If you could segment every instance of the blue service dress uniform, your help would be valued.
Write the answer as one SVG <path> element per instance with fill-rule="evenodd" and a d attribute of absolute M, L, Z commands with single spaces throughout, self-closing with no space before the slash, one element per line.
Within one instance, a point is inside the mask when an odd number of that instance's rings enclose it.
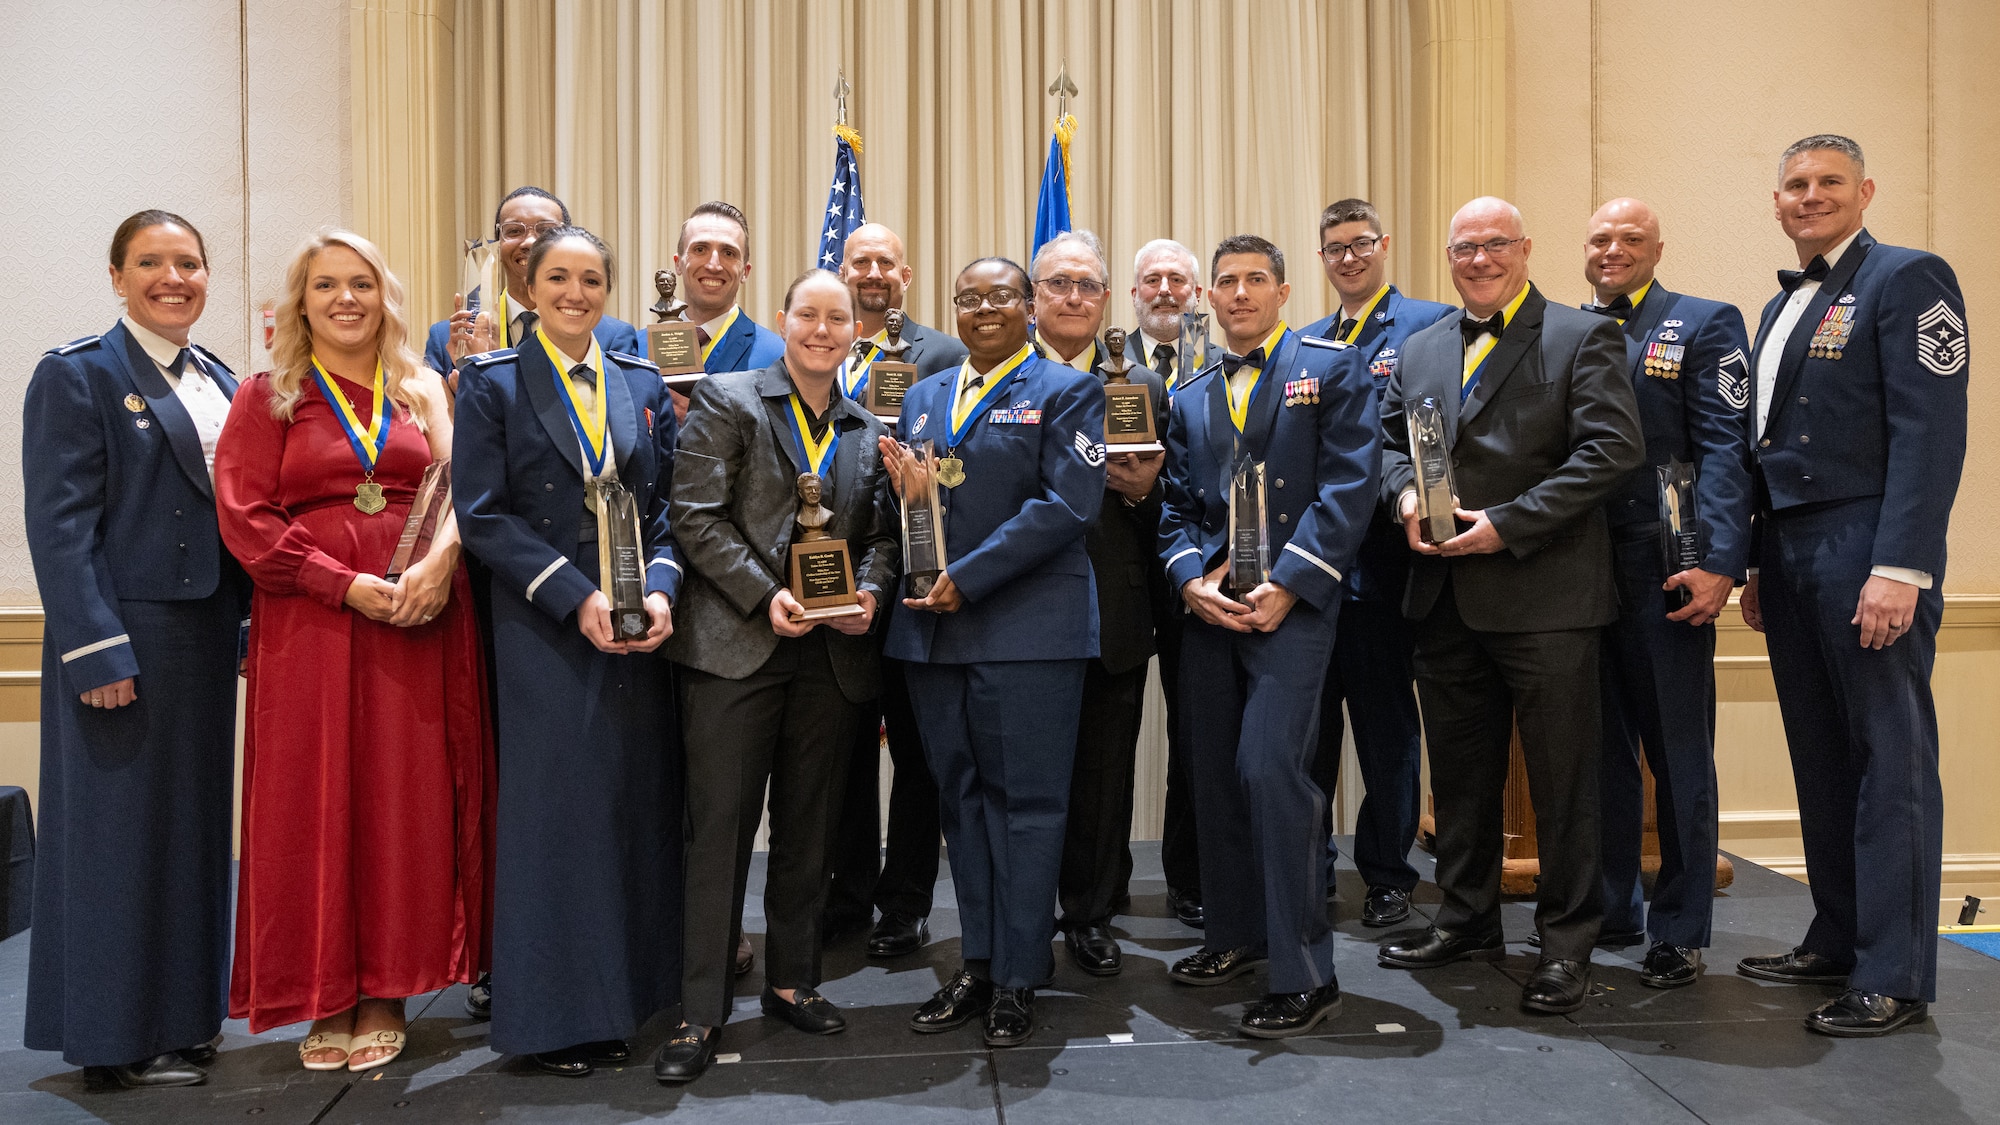
<path fill-rule="evenodd" d="M 467 359 L 461 370 L 454 439 L 454 502 L 464 543 L 490 567 L 499 705 L 493 975 L 504 983 L 493 1003 L 492 1045 L 505 1054 L 530 1054 L 627 1036 L 654 1013 L 679 1000 L 682 813 L 681 762 L 669 749 L 668 730 L 676 721 L 665 662 L 655 654 L 610 655 L 597 650 L 578 630 L 575 611 L 599 585 L 596 533 L 585 540 L 586 462 L 547 352 L 535 342 Z M 640 514 L 646 591 L 676 595 L 682 573 L 669 530 L 668 501 L 677 426 L 655 366 L 635 356 L 604 353 L 602 387 L 618 479 L 632 492 Z"/>
<path fill-rule="evenodd" d="M 941 457 L 948 448 L 963 462 L 964 482 L 942 492 L 946 572 L 964 597 L 960 610 L 946 614 L 897 608 L 888 627 L 884 654 L 905 663 L 911 699 L 939 796 L 940 814 L 960 912 L 962 951 L 969 969 L 1002 988 L 1038 988 L 1053 976 L 1052 930 L 1085 661 L 1098 655 L 1097 608 L 1084 532 L 1099 514 L 1105 488 L 1104 397 L 1097 379 L 1031 354 L 984 392 L 958 441 L 950 436 L 958 373 L 951 369 L 917 383 L 905 398 L 897 434 L 904 443 L 933 440 Z"/>
<path fill-rule="evenodd" d="M 1365 791 L 1356 819 L 1353 855 L 1357 869 L 1368 888 L 1388 887 L 1409 893 L 1420 879 L 1408 857 L 1419 823 L 1421 728 L 1414 686 L 1414 629 L 1399 609 L 1409 567 L 1409 552 L 1402 523 L 1386 504 L 1378 504 L 1345 582 L 1338 612 L 1334 657 L 1328 667 L 1321 702 L 1322 719 L 1313 771 L 1314 781 L 1330 796 L 1338 779 L 1342 734 L 1340 707 L 1345 702 Z M 1374 309 L 1364 309 L 1353 341 L 1377 404 L 1399 364 L 1403 344 L 1411 334 L 1454 313 L 1453 306 L 1410 298 L 1391 285 Z M 1304 337 L 1341 339 L 1341 311 L 1304 328 Z M 1325 886 L 1332 888 L 1336 853 L 1330 816 Z"/>
<path fill-rule="evenodd" d="M 208 1041 L 221 1029 L 228 989 L 234 730 L 239 636 L 248 604 L 248 581 L 220 543 L 211 476 L 195 421 L 124 321 L 109 331 L 50 351 L 40 361 L 26 391 L 22 464 L 28 544 L 46 617 L 40 696 L 40 821 L 24 1044 L 34 1050 L 58 1050 L 74 1066 L 123 1065 Z M 119 709 L 92 708 L 79 694 L 135 675 L 138 700 Z M 186 361 L 231 396 L 237 380 L 214 356 L 193 346 Z"/>
<path fill-rule="evenodd" d="M 1947 526 L 1966 451 L 1969 348 L 1963 298 L 1952 267 L 1933 253 L 1877 243 L 1864 228 L 1837 254 L 1782 345 L 1771 331 L 1791 297 L 1781 292 L 1764 307 L 1751 368 L 1760 385 L 1752 419 L 1768 414 L 1760 434 L 1753 429 L 1759 597 L 1800 805 L 1801 828 L 1815 915 L 1801 948 L 1852 968 L 1849 987 L 1908 1000 L 1935 1000 L 1937 924 L 1942 862 L 1942 803 L 1937 722 L 1930 686 L 1941 614 Z M 1860 590 L 1877 566 L 1927 574 L 1908 633 L 1880 650 L 1860 647 L 1853 619 Z M 1767 353 L 1776 370 L 1768 393 L 1761 384 Z"/>
<path fill-rule="evenodd" d="M 1748 341 L 1740 311 L 1731 305 L 1671 292 L 1655 279 L 1625 314 L 1622 327 L 1645 439 L 1646 463 L 1626 476 L 1606 503 L 1619 605 L 1619 619 L 1606 628 L 1601 649 L 1604 754 L 1600 775 L 1605 935 L 1642 934 L 1686 949 L 1710 945 L 1718 826 L 1714 741 L 1716 695 L 1713 662 L 1716 627 L 1667 620 L 1666 571 L 1661 551 L 1658 469 L 1672 459 L 1694 466 L 1702 536 L 1701 570 L 1742 581 L 1747 563 L 1750 511 L 1747 413 L 1749 389 Z M 1646 911 L 1641 883 L 1643 784 L 1638 761 L 1642 748 L 1655 780 L 1661 860 L 1650 913 Z"/>
<path fill-rule="evenodd" d="M 1159 547 L 1174 591 L 1222 565 L 1228 557 L 1229 500 L 1234 466 L 1245 455 L 1266 466 L 1270 580 L 1299 598 L 1275 632 L 1239 634 L 1189 616 L 1184 625 L 1180 693 L 1183 737 L 1190 751 L 1206 919 L 1204 951 L 1269 950 L 1269 992 L 1300 993 L 1333 983 L 1332 933 L 1324 903 L 1327 798 L 1311 776 L 1325 672 L 1333 652 L 1345 570 L 1351 567 L 1378 498 L 1382 446 L 1372 390 L 1358 349 L 1298 334 L 1282 326 L 1250 393 L 1241 434 L 1231 417 L 1224 366 L 1213 362 L 1171 396 Z"/>

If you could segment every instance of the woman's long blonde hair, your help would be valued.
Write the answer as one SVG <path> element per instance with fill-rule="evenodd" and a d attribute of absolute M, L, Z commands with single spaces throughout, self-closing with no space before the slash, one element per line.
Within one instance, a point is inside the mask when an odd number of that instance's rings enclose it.
<path fill-rule="evenodd" d="M 376 350 L 382 366 L 386 393 L 417 419 L 420 429 L 424 428 L 423 408 L 415 391 L 405 383 L 420 370 L 422 361 L 409 344 L 409 330 L 403 316 L 405 293 L 403 286 L 389 269 L 381 252 L 372 242 L 353 232 L 328 228 L 308 238 L 296 251 L 287 266 L 283 293 L 278 300 L 272 348 L 271 409 L 273 417 L 290 421 L 312 375 L 313 339 L 303 304 L 313 257 L 332 246 L 344 246 L 359 255 L 376 275 L 382 299 L 382 321 Z"/>

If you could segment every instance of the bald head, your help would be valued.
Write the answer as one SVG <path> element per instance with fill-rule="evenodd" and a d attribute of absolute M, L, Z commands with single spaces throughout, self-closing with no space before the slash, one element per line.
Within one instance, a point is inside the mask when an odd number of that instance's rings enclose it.
<path fill-rule="evenodd" d="M 1461 229 L 1476 225 L 1481 229 L 1499 229 L 1506 232 L 1500 237 L 1515 238 L 1526 237 L 1523 217 L 1517 207 L 1502 198 L 1488 196 L 1477 198 L 1465 204 L 1454 214 L 1450 227 L 1450 241 L 1459 242 Z"/>
<path fill-rule="evenodd" d="M 1447 247 L 1453 282 L 1468 312 L 1483 319 L 1506 307 L 1528 284 L 1528 261 L 1533 241 L 1527 238 L 1520 210 L 1510 203 L 1495 197 L 1479 197 L 1462 206 L 1452 219 Z"/>
<path fill-rule="evenodd" d="M 1585 251 L 1585 280 L 1592 286 L 1599 304 L 1609 304 L 1619 296 L 1632 296 L 1651 282 L 1664 249 L 1657 215 L 1644 201 L 1623 197 L 1605 202 L 1589 219 Z"/>
<path fill-rule="evenodd" d="M 906 262 L 903 242 L 893 230 L 879 223 L 867 223 L 850 232 L 844 243 L 840 277 L 854 295 L 860 314 L 860 331 L 864 339 L 881 331 L 883 317 L 889 308 L 903 308 L 905 291 L 913 275 L 913 270 Z"/>
<path fill-rule="evenodd" d="M 854 248 L 879 249 L 891 253 L 899 263 L 905 256 L 904 244 L 899 235 L 885 225 L 878 223 L 865 223 L 850 233 L 844 243 L 844 257 L 851 254 Z"/>

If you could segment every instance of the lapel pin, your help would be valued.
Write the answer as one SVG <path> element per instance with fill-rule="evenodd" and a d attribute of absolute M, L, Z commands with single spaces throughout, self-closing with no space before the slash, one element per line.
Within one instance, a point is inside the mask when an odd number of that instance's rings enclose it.
<path fill-rule="evenodd" d="M 134 393 L 126 395 L 122 403 L 129 412 L 140 413 L 144 411 L 146 407 L 145 401 L 138 394 Z"/>

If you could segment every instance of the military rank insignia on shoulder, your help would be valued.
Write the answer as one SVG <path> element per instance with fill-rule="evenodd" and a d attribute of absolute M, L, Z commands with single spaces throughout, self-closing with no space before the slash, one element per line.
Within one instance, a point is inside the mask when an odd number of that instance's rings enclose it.
<path fill-rule="evenodd" d="M 518 353 L 514 348 L 503 348 L 467 356 L 462 362 L 481 368 L 501 361 L 514 359 Z"/>
<path fill-rule="evenodd" d="M 606 355 L 623 365 L 656 371 L 660 370 L 657 364 L 645 358 L 627 353 L 606 351 Z"/>
<path fill-rule="evenodd" d="M 1330 350 L 1341 351 L 1353 346 L 1345 342 L 1317 337 L 1301 336 L 1301 341 L 1306 345 Z"/>
<path fill-rule="evenodd" d="M 90 335 L 50 349 L 44 354 L 66 356 L 98 344 L 101 339 L 101 335 Z"/>

